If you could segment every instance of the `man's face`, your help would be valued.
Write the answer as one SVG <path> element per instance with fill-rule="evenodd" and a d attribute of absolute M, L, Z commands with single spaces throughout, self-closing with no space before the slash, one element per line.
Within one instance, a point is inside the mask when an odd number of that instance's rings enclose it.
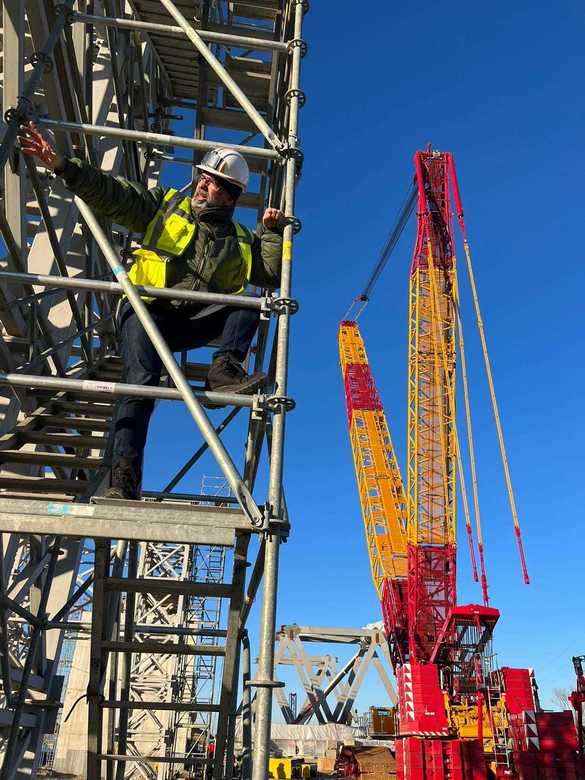
<path fill-rule="evenodd" d="M 229 193 L 219 184 L 217 180 L 205 173 L 201 173 L 198 178 L 193 197 L 192 198 L 192 208 L 197 211 L 210 206 L 217 207 L 229 207 L 233 205 L 233 200 Z"/>

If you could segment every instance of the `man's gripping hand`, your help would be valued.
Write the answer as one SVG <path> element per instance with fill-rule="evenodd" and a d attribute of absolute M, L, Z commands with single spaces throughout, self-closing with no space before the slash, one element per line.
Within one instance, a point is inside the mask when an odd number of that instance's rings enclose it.
<path fill-rule="evenodd" d="M 279 231 L 283 229 L 285 224 L 285 218 L 283 212 L 275 208 L 267 208 L 264 213 L 263 218 L 263 223 L 264 227 L 270 230 L 274 230 Z"/>
<path fill-rule="evenodd" d="M 58 173 L 64 170 L 66 163 L 65 158 L 56 150 L 54 140 L 48 131 L 39 129 L 32 121 L 21 125 L 20 126 L 17 134 L 20 150 L 24 155 L 35 157 L 47 168 Z"/>

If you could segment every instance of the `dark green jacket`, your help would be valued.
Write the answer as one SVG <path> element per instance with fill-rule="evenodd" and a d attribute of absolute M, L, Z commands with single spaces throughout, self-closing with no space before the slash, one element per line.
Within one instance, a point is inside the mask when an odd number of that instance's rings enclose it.
<path fill-rule="evenodd" d="M 107 174 L 76 158 L 68 159 L 62 175 L 67 186 L 73 193 L 80 197 L 98 213 L 136 233 L 144 233 L 148 224 L 154 216 L 167 190 L 159 186 L 149 190 L 140 184 Z M 207 290 L 214 292 L 232 292 L 222 289 L 213 275 L 207 285 L 201 277 L 207 278 L 210 270 L 241 254 L 230 212 L 213 215 L 213 211 L 207 216 L 195 217 L 198 227 L 195 239 L 180 256 L 172 259 L 167 278 L 167 286 L 184 289 Z M 279 233 L 262 228 L 260 235 L 254 234 L 252 246 L 252 266 L 249 280 L 252 285 L 274 289 L 280 285 L 280 277 L 282 250 L 282 237 Z"/>

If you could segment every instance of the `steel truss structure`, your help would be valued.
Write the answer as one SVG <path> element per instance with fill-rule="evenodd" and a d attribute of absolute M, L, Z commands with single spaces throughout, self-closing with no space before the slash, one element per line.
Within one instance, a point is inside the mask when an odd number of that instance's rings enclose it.
<path fill-rule="evenodd" d="M 282 688 L 276 690 L 276 699 L 286 723 L 303 725 L 308 723 L 313 716 L 319 724 L 332 723 L 354 725 L 354 704 L 369 667 L 375 668 L 382 686 L 390 700 L 395 704 L 398 699 L 382 660 L 392 667 L 388 643 L 381 624 L 359 629 L 352 628 L 299 626 L 295 624 L 282 626 L 277 635 L 275 658 L 276 666 L 293 665 L 306 694 L 305 700 L 298 712 L 291 707 L 290 698 Z M 309 652 L 306 645 L 315 643 L 357 647 L 351 657 L 338 670 L 336 657 L 329 655 L 314 655 Z"/>
<path fill-rule="evenodd" d="M 252 776 L 256 780 L 266 777 L 274 674 L 275 609 L 280 544 L 289 527 L 282 487 L 285 417 L 295 404 L 287 394 L 289 326 L 297 305 L 291 294 L 293 239 L 301 224 L 295 214 L 295 185 L 303 161 L 298 138 L 298 112 L 306 100 L 300 86 L 300 65 L 307 48 L 301 34 L 307 0 L 65 0 L 2 0 L 4 134 L 0 149 L 4 185 L 0 225 L 5 254 L 0 273 L 0 380 L 2 407 L 0 450 L 0 616 L 2 779 L 37 775 L 44 735 L 53 732 L 61 704 L 63 676 L 57 673 L 64 638 L 88 632 L 87 743 L 83 749 L 87 778 L 171 777 L 178 769 L 200 767 L 218 778 L 230 777 L 242 638 L 244 671 L 250 676 L 245 624 L 259 588 L 263 582 L 258 670 L 244 692 L 257 691 Z M 134 288 L 126 273 L 136 236 L 96 217 L 84 202 L 68 194 L 61 181 L 20 154 L 14 144 L 19 124 L 31 120 L 53 132 L 61 152 L 82 157 L 101 169 L 154 187 L 167 162 L 183 163 L 189 179 L 200 155 L 220 143 L 244 153 L 252 172 L 252 190 L 238 202 L 256 217 L 266 204 L 283 209 L 286 219 L 280 292 L 239 295 L 236 304 L 260 311 L 260 327 L 250 360 L 257 371 L 266 363 L 270 384 L 252 398 L 203 391 L 207 365 L 176 361 L 160 336 L 140 295 L 233 306 L 235 296 Z M 184 402 L 204 443 L 161 492 L 145 491 L 146 501 L 126 503 L 98 499 L 108 481 L 111 422 L 115 400 L 123 395 Z M 162 359 L 168 377 L 160 387 L 131 386 L 120 381 L 119 334 L 114 312 L 122 294 L 128 298 Z M 236 498 L 229 502 L 174 489 L 207 450 Z M 203 703 L 192 696 L 192 659 L 222 659 L 219 700 Z M 197 716 L 217 713 L 215 760 L 189 754 Z M 218 550 L 230 569 L 225 582 L 194 579 L 193 555 L 202 548 Z M 220 435 L 244 409 L 244 462 L 238 467 Z M 135 738 L 135 723 L 154 717 L 163 725 L 166 738 L 159 754 Z M 225 604 L 225 629 L 209 628 L 202 616 L 183 619 L 208 597 Z M 266 441 L 268 494 L 259 498 L 254 487 Z M 200 401 L 232 408 L 220 423 L 211 422 Z M 192 135 L 173 135 L 174 111 L 186 112 Z M 161 605 L 171 620 L 159 621 Z M 91 622 L 82 618 L 91 604 Z M 248 728 L 247 759 L 252 755 Z"/>

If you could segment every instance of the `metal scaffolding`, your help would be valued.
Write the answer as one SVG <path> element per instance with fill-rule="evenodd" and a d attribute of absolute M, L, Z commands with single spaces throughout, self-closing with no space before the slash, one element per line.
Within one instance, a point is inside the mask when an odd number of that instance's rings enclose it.
<path fill-rule="evenodd" d="M 0 268 L 0 579 L 1 780 L 35 776 L 43 758 L 42 741 L 60 725 L 60 737 L 74 721 L 78 740 L 68 747 L 88 779 L 169 778 L 178 770 L 210 772 L 215 780 L 232 776 L 235 720 L 242 654 L 245 702 L 255 690 L 255 730 L 247 729 L 245 776 L 265 780 L 267 769 L 274 677 L 275 616 L 280 542 L 290 530 L 282 486 L 285 419 L 295 402 L 287 395 L 289 324 L 298 307 L 291 293 L 293 239 L 301 224 L 295 214 L 295 185 L 302 165 L 297 118 L 305 98 L 300 86 L 300 65 L 307 48 L 301 34 L 307 0 L 11 0 L 2 0 L 2 100 L 5 120 L 0 152 L 3 174 L 0 218 L 3 258 Z M 30 120 L 54 132 L 60 151 L 152 188 L 167 165 L 179 163 L 189 180 L 202 153 L 220 144 L 239 150 L 251 165 L 252 189 L 237 202 L 257 219 L 267 204 L 285 211 L 280 291 L 257 290 L 237 297 L 237 304 L 260 311 L 260 327 L 249 360 L 254 370 L 267 370 L 269 382 L 254 397 L 204 391 L 207 364 L 175 360 L 139 295 L 233 306 L 236 296 L 134 287 L 126 275 L 137 236 L 98 217 L 56 177 L 19 153 L 14 141 L 20 123 Z M 184 403 L 195 424 L 195 454 L 159 491 L 145 489 L 141 503 L 100 499 L 108 483 L 111 452 L 111 424 L 116 398 L 132 396 Z M 120 336 L 114 312 L 125 294 L 162 359 L 167 375 L 157 388 L 126 384 L 121 381 Z M 84 635 L 88 686 L 70 707 L 63 708 L 63 674 L 59 666 L 64 642 Z M 211 454 L 234 499 L 175 489 L 205 453 Z M 246 620 L 262 583 L 257 676 L 250 680 Z M 205 702 L 194 690 L 197 668 L 222 669 L 218 695 Z M 216 741 L 214 759 L 193 748 L 199 735 L 198 717 L 213 715 Z M 237 415 L 242 422 L 243 463 L 230 453 L 221 436 Z M 226 577 L 203 577 L 195 559 L 201 549 L 217 551 L 218 560 L 208 564 Z M 211 421 L 201 402 L 230 408 L 221 422 Z M 218 617 L 213 626 L 196 610 L 211 598 Z M 268 474 L 267 495 L 261 495 L 255 480 L 260 467 Z M 55 761 L 67 760 L 67 749 L 57 746 Z"/>
<path fill-rule="evenodd" d="M 368 670 L 372 667 L 376 670 L 381 687 L 392 703 L 396 704 L 397 698 L 387 670 L 391 668 L 391 658 L 382 623 L 362 628 L 322 627 L 300 626 L 295 624 L 282 626 L 276 635 L 277 643 L 275 657 L 276 666 L 293 665 L 307 697 L 298 711 L 296 711 L 296 694 L 290 693 L 288 698 L 282 689 L 276 689 L 276 700 L 287 724 L 306 725 L 313 718 L 321 725 L 329 723 L 355 725 L 355 703 Z M 353 649 L 352 655 L 338 668 L 338 658 L 331 655 L 315 655 L 309 644 L 340 646 Z M 290 704 L 294 694 L 294 707 Z"/>

